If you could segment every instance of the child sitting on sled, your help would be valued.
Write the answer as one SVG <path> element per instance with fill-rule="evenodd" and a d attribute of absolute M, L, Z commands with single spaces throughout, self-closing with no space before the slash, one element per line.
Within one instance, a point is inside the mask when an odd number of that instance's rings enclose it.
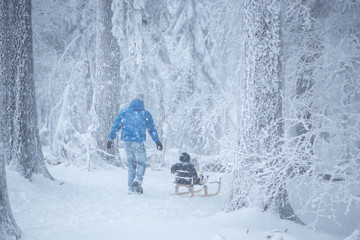
<path fill-rule="evenodd" d="M 171 166 L 171 172 L 172 174 L 176 173 L 176 183 L 190 185 L 200 184 L 201 180 L 198 176 L 195 168 L 193 164 L 190 163 L 190 155 L 185 152 L 181 154 L 179 158 L 180 162 L 175 164 Z"/>

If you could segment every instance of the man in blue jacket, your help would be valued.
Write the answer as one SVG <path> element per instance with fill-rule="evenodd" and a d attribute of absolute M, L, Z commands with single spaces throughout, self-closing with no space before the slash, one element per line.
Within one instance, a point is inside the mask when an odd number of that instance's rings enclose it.
<path fill-rule="evenodd" d="M 113 141 L 116 137 L 116 133 L 122 128 L 121 136 L 121 140 L 125 142 L 125 148 L 128 164 L 128 181 L 129 193 L 137 192 L 142 195 L 143 191 L 142 186 L 141 186 L 146 167 L 146 159 L 147 161 L 146 151 L 144 143 L 146 140 L 146 129 L 156 144 L 157 149 L 161 151 L 163 147 L 159 139 L 151 114 L 146 110 L 145 110 L 143 101 L 144 97 L 141 93 L 130 103 L 130 105 L 122 109 L 118 115 L 112 127 L 107 145 L 108 150 L 113 146 Z"/>

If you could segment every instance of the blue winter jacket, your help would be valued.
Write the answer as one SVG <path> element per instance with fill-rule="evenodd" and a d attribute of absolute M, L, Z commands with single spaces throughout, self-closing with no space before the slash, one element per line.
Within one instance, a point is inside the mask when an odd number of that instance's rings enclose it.
<path fill-rule="evenodd" d="M 109 139 L 113 141 L 116 137 L 117 132 L 122 128 L 121 136 L 121 140 L 125 141 L 140 142 L 146 142 L 146 128 L 153 140 L 157 143 L 159 142 L 159 138 L 153 121 L 152 116 L 146 109 L 145 111 L 144 105 L 142 101 L 138 99 L 134 99 L 128 107 L 122 109 L 113 124 L 109 137 Z"/>

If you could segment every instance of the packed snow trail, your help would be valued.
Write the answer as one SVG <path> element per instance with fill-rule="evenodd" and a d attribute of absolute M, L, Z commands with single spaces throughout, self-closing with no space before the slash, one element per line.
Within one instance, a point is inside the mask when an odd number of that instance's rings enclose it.
<path fill-rule="evenodd" d="M 164 231 L 162 222 L 172 222 L 189 220 L 209 216 L 222 210 L 225 194 L 210 198 L 190 198 L 186 196 L 177 196 L 169 195 L 174 191 L 173 177 L 169 171 L 156 171 L 147 170 L 143 184 L 144 194 L 128 194 L 127 187 L 127 170 L 119 169 L 93 171 L 89 172 L 78 168 L 58 166 L 49 168 L 55 178 L 65 182 L 63 185 L 46 180 L 39 176 L 35 176 L 32 183 L 23 181 L 19 175 L 16 182 L 22 182 L 23 186 L 10 186 L 10 196 L 14 213 L 18 222 L 28 239 L 100 239 L 91 237 L 98 231 L 100 235 L 117 233 L 115 235 L 134 234 L 143 234 L 151 230 L 154 234 L 158 231 Z"/>
<path fill-rule="evenodd" d="M 14 215 L 23 233 L 23 240 L 112 240 L 129 239 L 156 240 L 169 239 L 173 240 L 194 239 L 207 240 L 224 239 L 229 240 L 233 239 L 252 240 L 264 239 L 268 236 L 282 236 L 284 240 L 316 239 L 327 240 L 335 240 L 336 238 L 324 235 L 316 235 L 309 230 L 296 224 L 278 219 L 278 217 L 267 213 L 260 213 L 253 209 L 245 209 L 241 211 L 230 213 L 224 213 L 223 208 L 226 201 L 230 176 L 222 175 L 222 189 L 219 195 L 206 198 L 170 195 L 174 191 L 173 176 L 167 168 L 161 171 L 147 170 L 143 184 L 144 194 L 128 194 L 127 187 L 127 170 L 121 169 L 87 171 L 83 169 L 72 167 L 65 167 L 60 165 L 48 168 L 56 179 L 66 182 L 62 185 L 45 179 L 40 176 L 35 176 L 32 182 L 28 182 L 15 172 L 8 170 L 9 197 Z"/>

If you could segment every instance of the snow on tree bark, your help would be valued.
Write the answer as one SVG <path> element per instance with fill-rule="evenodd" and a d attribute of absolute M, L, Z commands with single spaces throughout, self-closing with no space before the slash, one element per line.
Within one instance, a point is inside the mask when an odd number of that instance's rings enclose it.
<path fill-rule="evenodd" d="M 13 131 L 11 119 L 13 118 L 14 114 L 14 105 L 15 107 L 14 98 L 10 97 L 14 95 L 14 85 L 15 81 L 11 81 L 11 74 L 10 67 L 13 64 L 11 56 L 12 54 L 9 47 L 10 43 L 8 35 L 9 33 L 9 10 L 8 1 L 2 1 L 1 12 L 1 30 L 0 35 L 1 39 L 0 64 L 0 78 L 1 89 L 0 87 L 2 109 L 1 116 L 3 117 L 0 121 L 0 125 L 3 125 L 2 130 L 0 138 L 3 138 L 5 155 L 7 157 L 5 161 L 8 165 L 10 160 L 11 152 L 12 133 Z"/>
<path fill-rule="evenodd" d="M 20 229 L 18 227 L 12 213 L 9 202 L 7 190 L 5 167 L 5 159 L 7 154 L 9 154 L 9 132 L 5 131 L 9 127 L 6 120 L 8 116 L 4 114 L 8 112 L 6 101 L 7 97 L 7 92 L 6 79 L 10 78 L 9 69 L 9 52 L 7 51 L 9 42 L 8 36 L 9 32 L 8 26 L 9 16 L 8 0 L 0 1 L 0 239 L 9 240 L 20 239 L 21 235 Z"/>
<path fill-rule="evenodd" d="M 11 74 L 3 79 L 5 87 L 5 125 L 10 128 L 4 134 L 9 137 L 10 143 L 5 146 L 9 155 L 9 164 L 22 174 L 25 177 L 30 179 L 33 173 L 41 174 L 50 179 L 53 179 L 47 169 L 45 164 L 39 137 L 36 103 L 33 69 L 32 35 L 31 20 L 31 0 L 20 1 L 9 1 L 8 6 L 9 12 L 7 26 L 7 35 L 9 43 L 5 46 L 8 54 L 3 61 L 8 61 L 11 63 L 6 70 Z"/>
<path fill-rule="evenodd" d="M 1 141 L 0 144 L 0 239 L 5 240 L 16 240 L 20 239 L 21 235 L 20 229 L 18 227 L 12 213 L 9 202 L 7 190 L 6 176 L 5 169 L 5 161 Z M 4 7 L 0 3 L 0 8 Z M 3 12 L 1 9 L 0 11 L 2 14 Z"/>
<path fill-rule="evenodd" d="M 109 133 L 113 122 L 120 110 L 120 95 L 121 89 L 120 66 L 120 49 L 111 31 L 112 27 L 111 19 L 113 14 L 111 8 L 111 1 L 107 1 L 97 0 L 97 18 L 96 41 L 96 80 L 94 106 L 96 114 L 94 122 L 96 129 L 94 134 L 97 140 L 98 147 L 105 152 Z M 118 158 L 111 157 L 105 154 L 104 157 L 110 162 L 118 166 L 122 165 Z M 115 155 L 115 148 L 112 148 L 111 153 Z"/>
<path fill-rule="evenodd" d="M 265 210 L 271 206 L 279 213 L 281 217 L 300 222 L 296 217 L 288 201 L 285 182 L 287 171 L 287 164 L 283 152 L 283 119 L 282 112 L 283 90 L 281 44 L 281 3 L 277 1 L 255 1 L 251 0 L 244 2 L 245 63 L 245 77 L 241 108 L 240 125 L 240 150 L 241 156 L 235 164 L 234 174 L 228 209 L 233 210 L 249 205 L 251 195 L 256 194 L 261 206 Z"/>

